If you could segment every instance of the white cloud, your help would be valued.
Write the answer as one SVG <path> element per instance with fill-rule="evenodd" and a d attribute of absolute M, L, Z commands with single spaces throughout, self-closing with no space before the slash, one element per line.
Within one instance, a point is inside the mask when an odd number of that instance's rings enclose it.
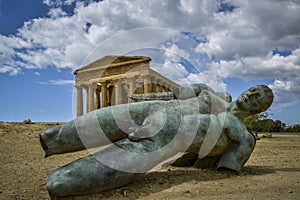
<path fill-rule="evenodd" d="M 67 13 L 60 8 L 52 8 L 48 13 L 48 14 L 50 17 L 55 19 L 56 18 L 62 17 L 67 15 Z"/>
<path fill-rule="evenodd" d="M 72 3 L 79 2 L 84 2 L 84 0 L 47 0 L 43 0 L 43 3 L 48 6 L 58 6 L 67 5 L 71 5 Z M 89 1 L 85 0 L 87 2 L 91 2 L 91 0 Z"/>
<path fill-rule="evenodd" d="M 227 88 L 226 82 L 225 84 L 222 79 L 217 69 L 214 70 L 208 70 L 198 73 L 192 73 L 188 75 L 187 79 L 188 79 L 190 83 L 204 83 L 211 87 L 216 91 L 221 92 L 225 92 Z"/>
<path fill-rule="evenodd" d="M 191 83 L 188 79 L 187 77 L 189 74 L 185 67 L 182 64 L 173 62 L 170 60 L 166 60 L 163 65 L 157 64 L 152 64 L 151 66 L 154 70 L 158 72 L 164 76 L 175 82 L 179 83 L 182 85 L 190 85 Z"/>
<path fill-rule="evenodd" d="M 43 3 L 49 6 L 49 12 L 47 17 L 29 20 L 19 29 L 17 35 L 7 36 L 0 35 L 0 73 L 7 73 L 13 75 L 20 73 L 24 68 L 31 69 L 39 69 L 51 66 L 58 68 L 70 68 L 75 69 L 84 64 L 107 54 L 127 53 L 141 48 L 151 47 L 165 49 L 165 58 L 158 72 L 169 74 L 172 79 L 183 83 L 198 82 L 203 79 L 213 87 L 221 89 L 226 87 L 221 78 L 236 77 L 246 80 L 257 79 L 267 79 L 274 82 L 270 85 L 277 97 L 276 101 L 285 103 L 284 97 L 289 94 L 294 104 L 300 97 L 299 86 L 300 56 L 300 26 L 298 25 L 300 17 L 300 2 L 295 0 L 287 0 L 283 1 L 267 0 L 256 1 L 252 0 L 201 0 L 154 0 L 150 1 L 126 0 L 95 1 L 87 0 L 44 0 Z M 179 40 L 173 38 L 175 31 L 190 33 L 186 36 L 198 42 L 197 45 L 182 44 Z M 193 64 L 198 71 L 191 72 L 180 64 L 181 58 L 185 58 Z M 271 54 L 275 48 L 291 51 L 291 55 L 285 57 Z M 168 33 L 164 31 L 154 31 L 138 29 L 146 27 L 161 27 L 175 30 Z M 223 2 L 233 5 L 231 10 L 219 12 L 220 6 Z M 75 5 L 72 15 L 66 13 L 61 5 Z M 214 61 L 209 66 L 202 55 L 207 53 Z M 166 40 L 170 40 L 168 46 Z"/>
<path fill-rule="evenodd" d="M 277 55 L 279 54 L 274 55 L 270 54 L 264 57 L 245 57 L 234 60 L 228 61 L 223 60 L 219 62 L 213 62 L 210 67 L 217 68 L 220 75 L 222 78 L 236 77 L 240 78 L 246 81 L 254 79 L 265 79 L 273 81 L 273 83 L 269 85 L 273 91 L 275 95 L 274 104 L 275 102 L 277 108 L 281 108 L 299 103 L 300 87 L 300 49 L 296 49 L 287 57 Z"/>
<path fill-rule="evenodd" d="M 277 109 L 281 109 L 286 107 L 295 105 L 300 103 L 299 95 L 300 93 L 300 88 L 299 84 L 300 82 L 300 78 L 297 79 L 299 80 L 287 80 L 277 79 L 271 84 L 268 86 L 273 90 L 275 97 L 275 108 Z"/>
<path fill-rule="evenodd" d="M 190 51 L 189 48 L 184 49 L 179 47 L 176 43 L 169 42 L 165 45 L 161 46 L 160 50 L 164 51 L 163 60 L 163 64 L 152 64 L 152 68 L 173 81 L 181 84 L 182 85 L 190 85 L 196 83 L 205 83 L 213 88 L 217 91 L 225 91 L 226 85 L 222 80 L 222 76 L 220 76 L 219 71 L 216 67 L 209 67 L 211 68 L 204 67 L 200 67 L 202 59 L 200 58 L 197 63 L 197 58 L 194 57 L 193 51 Z M 180 39 L 181 46 L 187 42 L 191 42 L 191 39 L 185 40 L 182 35 L 176 35 L 175 39 L 176 38 L 181 38 Z M 188 61 L 191 64 L 190 69 L 182 64 L 187 64 Z M 179 42 L 176 39 L 172 42 Z"/>
<path fill-rule="evenodd" d="M 300 26 L 294 26 L 299 22 L 300 16 L 300 6 L 299 1 L 295 0 L 274 1 L 274 0 L 253 1 L 249 0 L 250 1 L 241 1 L 240 6 L 241 6 L 241 10 L 244 14 L 244 18 L 251 22 L 255 24 L 257 28 L 263 35 L 268 36 L 273 40 L 280 40 L 287 36 L 291 35 L 295 35 L 299 34 L 300 30 Z M 235 0 L 237 4 L 239 2 Z"/>
<path fill-rule="evenodd" d="M 50 80 L 47 82 L 37 82 L 38 84 L 53 85 L 74 85 L 75 81 L 74 83 L 74 80 L 65 80 L 59 79 L 57 80 Z"/>
<path fill-rule="evenodd" d="M 178 62 L 183 58 L 188 60 L 189 58 L 189 54 L 184 50 L 179 48 L 178 45 L 177 45 L 173 43 L 169 48 L 164 46 L 163 45 L 162 49 L 165 50 L 165 54 L 166 58 L 172 60 L 174 62 Z"/>
<path fill-rule="evenodd" d="M 18 74 L 20 69 L 19 68 L 15 68 L 8 66 L 3 66 L 1 67 L 0 68 L 0 73 L 8 73 L 8 74 L 13 76 Z"/>
<path fill-rule="evenodd" d="M 200 44 L 195 51 L 205 51 L 211 55 L 215 56 L 219 59 L 233 60 L 237 56 L 245 57 L 252 56 L 260 56 L 266 54 L 271 50 L 277 47 L 281 47 L 285 49 L 293 50 L 298 47 L 299 43 L 300 26 L 296 25 L 300 18 L 300 1 L 276 1 L 272 0 L 252 1 L 239 1 L 236 0 L 232 1 L 238 7 L 232 13 L 226 14 L 223 13 L 215 14 L 215 20 L 210 28 L 212 29 L 207 35 L 208 43 Z"/>
<path fill-rule="evenodd" d="M 247 80 L 257 78 L 263 78 L 274 79 L 280 77 L 292 77 L 296 75 L 300 75 L 300 49 L 296 49 L 298 50 L 293 51 L 291 55 L 285 57 L 277 54 L 274 55 L 270 54 L 264 57 L 245 57 L 237 58 L 234 60 L 226 61 L 228 60 L 222 60 L 219 62 L 215 62 L 211 64 L 217 67 L 224 78 L 233 77 L 238 77 Z"/>

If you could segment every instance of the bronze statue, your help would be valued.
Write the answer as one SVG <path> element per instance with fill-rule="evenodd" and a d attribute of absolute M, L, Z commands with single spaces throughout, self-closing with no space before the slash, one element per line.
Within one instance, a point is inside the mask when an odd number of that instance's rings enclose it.
<path fill-rule="evenodd" d="M 77 160 L 54 171 L 49 175 L 47 186 L 48 191 L 51 197 L 91 193 L 97 192 L 118 187 L 128 183 L 150 170 L 158 166 L 164 166 L 172 163 L 176 165 L 194 165 L 198 167 L 212 166 L 216 165 L 219 170 L 225 168 L 239 172 L 252 153 L 255 143 L 255 137 L 248 132 L 242 120 L 247 116 L 265 111 L 271 104 L 273 100 L 273 93 L 267 86 L 259 85 L 251 88 L 240 95 L 236 101 L 232 102 L 229 94 L 223 93 L 216 93 L 210 88 L 203 84 L 196 84 L 189 87 L 183 87 L 176 90 L 171 94 L 166 94 L 164 100 L 155 100 L 142 97 L 146 101 L 103 108 L 86 114 L 65 124 L 51 128 L 40 134 L 40 140 L 45 152 L 45 156 L 76 151 L 88 148 L 110 145 L 104 149 L 87 157 Z"/>

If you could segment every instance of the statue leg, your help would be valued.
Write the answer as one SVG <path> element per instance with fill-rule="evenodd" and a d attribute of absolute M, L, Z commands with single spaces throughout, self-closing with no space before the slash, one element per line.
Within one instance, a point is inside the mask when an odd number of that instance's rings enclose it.
<path fill-rule="evenodd" d="M 99 192 L 110 189 L 116 188 L 132 182 L 144 174 L 153 169 L 166 163 L 165 161 L 177 154 L 176 148 L 160 149 L 155 142 L 148 140 L 144 140 L 137 142 L 126 139 L 123 139 L 108 147 L 94 154 L 77 160 L 55 170 L 48 176 L 47 189 L 51 197 L 57 197 L 73 195 L 86 194 Z"/>
<path fill-rule="evenodd" d="M 139 127 L 151 111 L 152 105 L 155 108 L 160 105 L 165 105 L 166 101 L 156 101 L 156 102 L 124 104 L 103 108 L 90 112 L 62 125 L 48 129 L 40 134 L 40 141 L 45 153 L 45 157 L 53 155 L 83 150 L 87 148 L 101 147 L 112 143 L 127 137 L 130 132 L 129 127 Z M 152 120 L 154 124 L 159 129 L 164 121 Z M 164 112 L 154 112 L 154 117 L 165 117 Z"/>
<path fill-rule="evenodd" d="M 103 146 L 108 145 L 123 138 L 127 137 L 127 134 L 122 131 L 117 125 L 114 121 L 113 115 L 110 106 L 105 108 L 90 112 L 71 121 L 65 124 L 49 128 L 40 134 L 40 142 L 45 152 L 45 157 L 47 157 L 56 154 L 60 154 L 78 151 L 83 150 L 89 148 L 99 147 Z"/>
<path fill-rule="evenodd" d="M 93 155 L 92 155 L 82 158 L 71 163 L 61 167 L 55 170 L 49 175 L 47 185 L 47 189 L 51 198 L 67 196 L 73 195 L 88 194 L 95 193 L 119 187 L 127 184 L 132 182 L 142 175 L 142 173 L 131 173 L 117 170 L 102 163 Z"/>

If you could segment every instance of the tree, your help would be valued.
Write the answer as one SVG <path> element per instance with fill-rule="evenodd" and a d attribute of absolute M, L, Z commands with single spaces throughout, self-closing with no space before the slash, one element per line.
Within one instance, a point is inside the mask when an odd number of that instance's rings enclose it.
<path fill-rule="evenodd" d="M 289 126 L 286 130 L 288 132 L 300 132 L 300 124 L 296 124 L 296 125 Z"/>
<path fill-rule="evenodd" d="M 273 125 L 271 129 L 272 132 L 281 132 L 285 130 L 286 124 L 281 122 L 280 120 L 275 120 Z"/>
<path fill-rule="evenodd" d="M 274 125 L 274 121 L 271 119 L 261 119 L 263 120 L 259 120 L 257 123 L 259 124 L 259 130 L 257 131 L 264 132 L 272 132 L 272 128 Z"/>
<path fill-rule="evenodd" d="M 265 112 L 249 116 L 243 120 L 247 128 L 250 132 L 254 132 L 254 133 L 256 137 L 259 130 L 260 131 L 270 132 L 274 122 L 273 121 L 273 120 L 267 118 L 271 115 L 268 111 Z"/>
<path fill-rule="evenodd" d="M 257 136 L 258 128 L 257 122 L 259 117 L 258 114 L 253 115 L 249 116 L 248 117 L 244 119 L 244 122 L 247 128 L 250 132 L 254 132 L 255 136 Z"/>

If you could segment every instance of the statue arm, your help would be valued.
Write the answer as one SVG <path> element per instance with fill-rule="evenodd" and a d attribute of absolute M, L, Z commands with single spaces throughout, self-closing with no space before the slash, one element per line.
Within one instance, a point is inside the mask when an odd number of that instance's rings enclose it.
<path fill-rule="evenodd" d="M 141 94 L 134 94 L 128 95 L 128 98 L 139 101 L 143 101 L 160 100 L 168 100 L 177 99 L 184 100 L 190 98 L 197 97 L 201 92 L 205 90 L 215 93 L 213 89 L 210 87 L 204 84 L 192 84 L 194 85 L 183 87 L 179 87 L 175 89 L 171 92 L 160 92 Z M 226 96 L 224 94 L 220 94 L 220 97 Z"/>
<path fill-rule="evenodd" d="M 229 93 L 225 92 L 216 92 L 215 95 L 219 97 L 229 103 L 232 102 L 232 97 Z"/>
<path fill-rule="evenodd" d="M 167 113 L 165 107 L 158 105 L 154 105 L 150 107 L 148 116 L 146 116 L 141 126 L 133 126 L 129 128 L 130 132 L 128 135 L 128 138 L 133 141 L 136 141 L 144 139 L 148 139 L 154 136 L 159 133 L 160 130 L 162 130 L 165 124 L 167 116 Z"/>
<path fill-rule="evenodd" d="M 250 133 L 247 130 L 243 123 L 233 115 L 229 113 L 220 113 L 218 116 L 219 120 L 224 123 L 225 131 L 231 143 L 225 152 L 221 157 L 218 164 L 218 169 L 226 168 L 235 171 L 240 172 L 243 166 L 249 158 L 254 148 L 256 141 L 254 136 Z"/>
<path fill-rule="evenodd" d="M 202 91 L 208 91 L 212 93 L 215 93 L 213 89 L 205 84 L 193 84 L 193 85 L 185 87 L 181 87 L 177 88 L 172 91 L 174 95 L 175 98 L 178 99 L 183 100 L 191 98 L 196 97 L 201 94 Z"/>
<path fill-rule="evenodd" d="M 158 93 L 154 93 L 138 94 L 134 94 L 128 95 L 128 98 L 138 101 L 143 101 L 160 100 L 170 100 L 174 99 L 174 96 L 172 92 L 156 92 Z"/>

